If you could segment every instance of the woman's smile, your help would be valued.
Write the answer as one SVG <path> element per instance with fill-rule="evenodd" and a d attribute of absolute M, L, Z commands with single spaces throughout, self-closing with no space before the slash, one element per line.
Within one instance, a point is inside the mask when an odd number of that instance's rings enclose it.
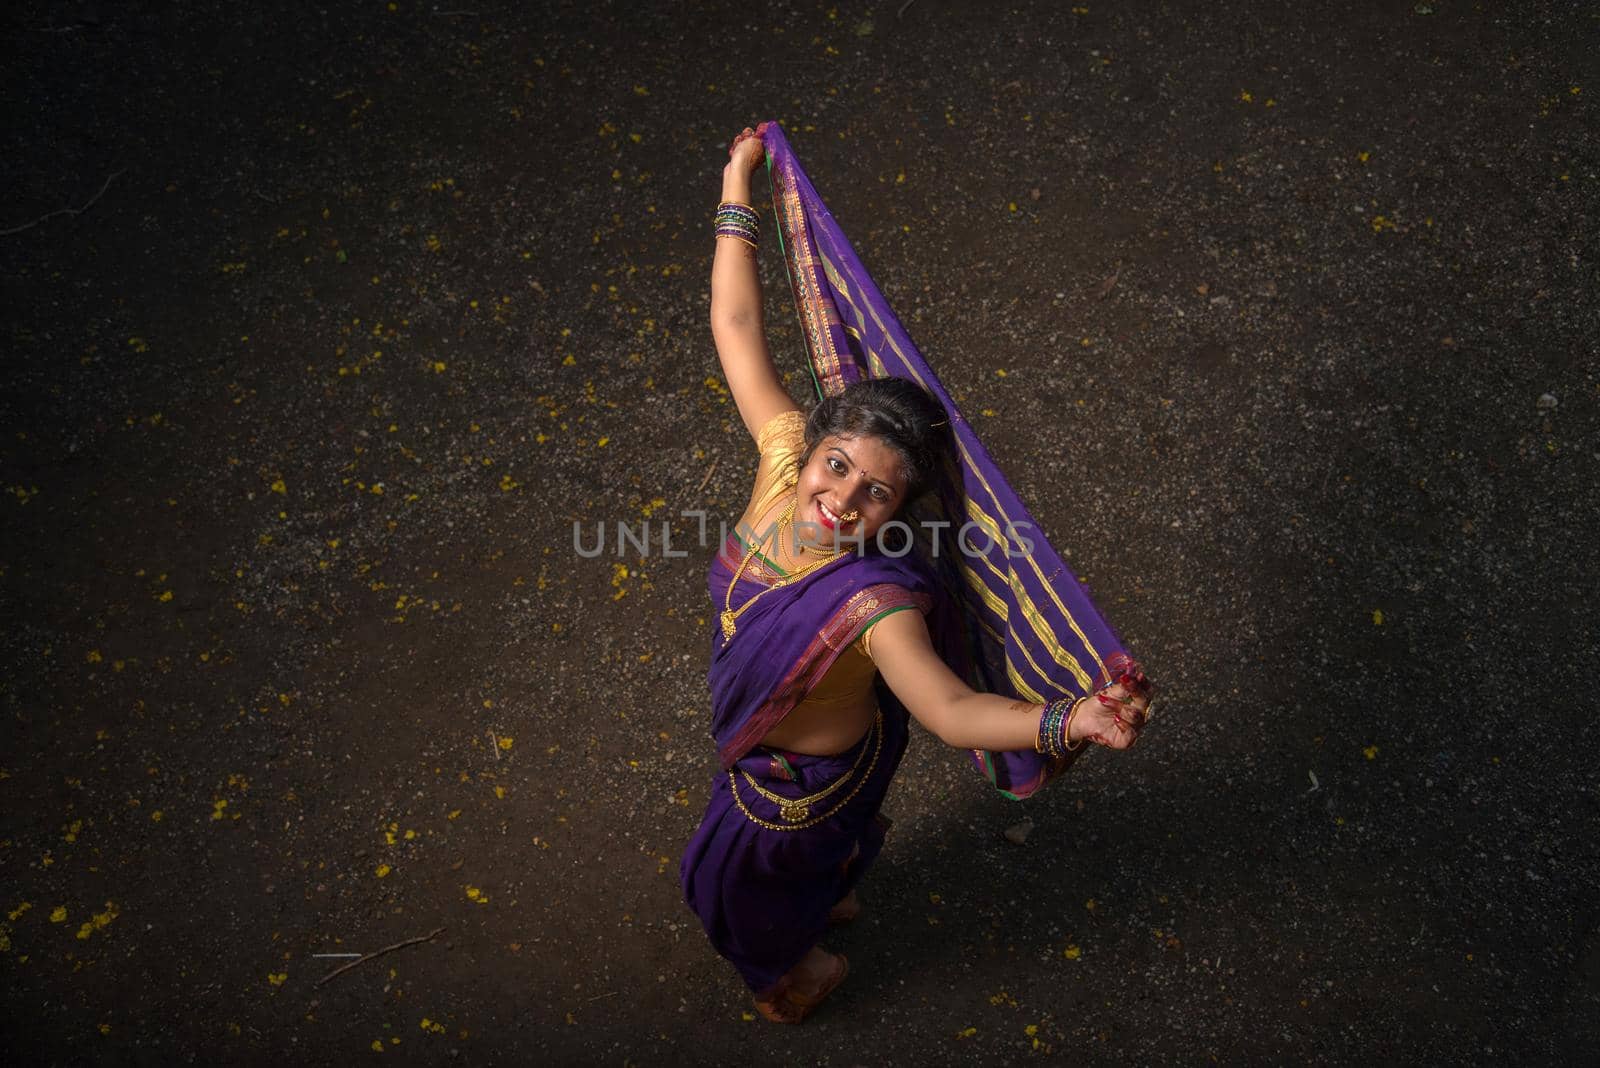
<path fill-rule="evenodd" d="M 892 447 L 875 437 L 863 435 L 854 437 L 828 436 L 816 446 L 800 472 L 796 490 L 799 501 L 795 517 L 810 530 L 813 548 L 831 542 L 836 549 L 842 540 L 871 540 L 884 522 L 891 518 L 905 491 L 905 476 L 899 469 L 901 459 Z"/>
<path fill-rule="evenodd" d="M 851 510 L 844 513 L 849 519 L 841 518 L 841 514 L 830 508 L 822 499 L 818 498 L 816 502 L 818 515 L 824 528 L 831 531 L 850 525 L 860 516 Z"/>

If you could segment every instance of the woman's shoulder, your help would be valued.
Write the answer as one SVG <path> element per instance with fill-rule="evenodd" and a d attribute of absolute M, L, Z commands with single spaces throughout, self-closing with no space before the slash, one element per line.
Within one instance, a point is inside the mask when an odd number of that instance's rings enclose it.
<path fill-rule="evenodd" d="M 914 588 L 915 584 L 898 581 L 891 575 L 880 575 L 860 587 L 850 603 L 850 630 L 858 640 L 858 648 L 869 655 L 870 632 L 879 621 L 900 611 L 914 610 L 925 616 L 932 608 L 932 599 L 926 591 Z"/>
<path fill-rule="evenodd" d="M 803 448 L 806 415 L 796 408 L 780 413 L 767 421 L 758 433 L 756 439 L 758 452 L 764 457 L 773 452 L 786 452 L 797 453 Z"/>
<path fill-rule="evenodd" d="M 760 459 L 746 514 L 752 524 L 758 523 L 773 510 L 797 479 L 798 460 L 804 448 L 805 415 L 797 410 L 790 410 L 773 417 L 762 427 L 757 437 Z"/>

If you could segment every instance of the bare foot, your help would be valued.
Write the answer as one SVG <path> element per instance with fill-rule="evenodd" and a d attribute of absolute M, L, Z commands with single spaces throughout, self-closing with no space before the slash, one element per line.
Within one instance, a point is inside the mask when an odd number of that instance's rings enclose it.
<path fill-rule="evenodd" d="M 820 947 L 813 947 L 797 966 L 789 974 L 792 992 L 802 995 L 814 995 L 829 982 L 838 969 L 841 956 L 827 952 Z"/>
<path fill-rule="evenodd" d="M 849 923 L 857 919 L 860 914 L 862 907 L 855 891 L 853 890 L 832 907 L 828 915 L 828 922 L 833 925 Z"/>
<path fill-rule="evenodd" d="M 764 1017 L 773 1022 L 795 1024 L 802 1022 L 848 975 L 848 962 L 843 954 L 832 954 L 814 946 L 801 961 L 785 975 L 776 987 L 777 993 L 769 999 L 755 998 L 755 1004 Z"/>

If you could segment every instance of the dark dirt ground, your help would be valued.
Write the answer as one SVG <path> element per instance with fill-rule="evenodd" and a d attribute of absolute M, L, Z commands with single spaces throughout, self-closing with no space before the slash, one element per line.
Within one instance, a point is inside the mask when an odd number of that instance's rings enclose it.
<path fill-rule="evenodd" d="M 5 14 L 5 230 L 97 197 L 0 240 L 5 296 L 0 595 L 6 626 L 0 771 L 0 968 L 10 1063 L 435 1063 L 1251 1063 L 1593 1063 L 1600 1054 L 1600 874 L 1596 777 L 1597 268 L 1600 9 L 1589 3 L 1055 4 L 438 5 L 26 4 Z M 851 980 L 802 1030 L 765 1026 L 681 903 L 675 867 L 709 788 L 705 548 L 678 559 L 574 555 L 572 525 L 739 511 L 755 457 L 720 386 L 706 321 L 711 215 L 729 136 L 776 118 L 889 298 L 1041 520 L 1166 690 L 1165 711 L 1131 755 L 1094 754 L 1037 800 L 1011 804 L 920 730 L 888 805 L 897 829 L 862 893 L 870 912 L 829 945 L 852 956 Z M 807 383 L 776 248 L 764 256 L 772 337 L 798 396 Z M 329 952 L 369 951 L 444 926 L 445 933 L 317 985 Z M 999 833 L 1025 816 L 1036 828 L 1020 848 Z"/>

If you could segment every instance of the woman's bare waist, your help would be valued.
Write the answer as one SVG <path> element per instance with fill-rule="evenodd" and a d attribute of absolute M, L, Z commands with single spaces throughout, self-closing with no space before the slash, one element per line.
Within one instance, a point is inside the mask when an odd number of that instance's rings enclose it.
<path fill-rule="evenodd" d="M 803 701 L 763 738 L 760 744 L 767 747 L 812 756 L 832 756 L 848 751 L 860 741 L 871 726 L 878 705 L 871 696 L 857 706 L 819 705 L 808 707 Z"/>

